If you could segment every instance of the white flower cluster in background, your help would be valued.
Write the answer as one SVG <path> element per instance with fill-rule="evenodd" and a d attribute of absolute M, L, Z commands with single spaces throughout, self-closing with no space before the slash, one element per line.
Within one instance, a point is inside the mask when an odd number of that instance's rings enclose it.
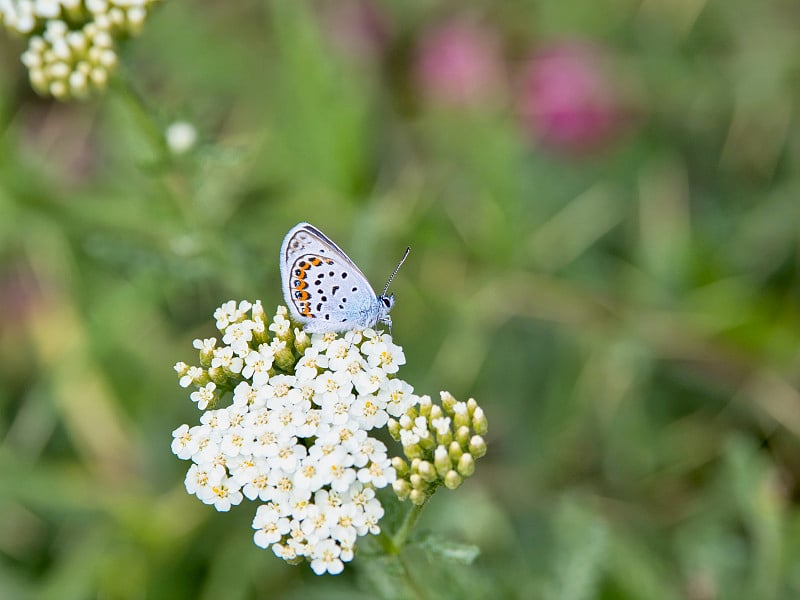
<path fill-rule="evenodd" d="M 117 40 L 140 32 L 149 11 L 160 0 L 0 0 L 0 23 L 8 30 L 28 38 L 28 47 L 21 57 L 23 64 L 28 68 L 31 85 L 38 93 L 62 99 L 87 97 L 92 90 L 105 88 L 110 72 L 116 67 L 118 60 L 115 45 Z"/>
<path fill-rule="evenodd" d="M 391 485 L 397 478 L 385 445 L 368 433 L 404 415 L 420 401 L 409 384 L 395 377 L 399 367 L 405 363 L 403 351 L 385 334 L 369 329 L 338 334 L 306 334 L 292 327 L 282 306 L 268 323 L 260 303 L 230 301 L 214 312 L 223 345 L 213 338 L 194 341 L 200 355 L 200 367 L 179 363 L 175 367 L 183 387 L 195 386 L 191 398 L 203 412 L 198 426 L 183 425 L 173 432 L 172 450 L 179 458 L 192 461 L 185 480 L 186 490 L 222 512 L 246 499 L 261 503 L 253 520 L 254 542 L 290 562 L 307 560 L 316 574 L 342 572 L 344 562 L 352 560 L 357 537 L 378 532 L 383 509 L 373 490 Z M 230 391 L 230 403 L 220 406 Z"/>

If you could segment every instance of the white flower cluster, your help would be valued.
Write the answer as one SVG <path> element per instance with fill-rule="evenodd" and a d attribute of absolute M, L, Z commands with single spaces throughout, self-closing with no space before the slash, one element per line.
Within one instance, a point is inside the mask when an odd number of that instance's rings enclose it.
<path fill-rule="evenodd" d="M 344 334 L 308 335 L 292 327 L 282 306 L 269 324 L 260 303 L 229 301 L 214 313 L 224 344 L 218 347 L 215 339 L 195 340 L 202 366 L 176 365 L 182 387 L 197 386 L 190 398 L 204 411 L 197 426 L 183 425 L 173 432 L 172 450 L 179 458 L 193 461 L 185 480 L 187 491 L 224 512 L 246 499 L 261 502 L 253 522 L 256 544 L 291 562 L 306 559 L 317 574 L 342 572 L 343 563 L 352 559 L 356 537 L 380 531 L 378 523 L 384 511 L 373 490 L 391 485 L 397 477 L 384 444 L 367 433 L 404 414 L 419 401 L 410 385 L 394 376 L 405 361 L 404 353 L 387 335 L 370 329 Z M 233 391 L 230 405 L 217 408 L 226 391 Z"/>
<path fill-rule="evenodd" d="M 28 69 L 32 87 L 40 94 L 49 94 L 60 99 L 85 97 L 94 89 L 103 89 L 118 60 L 114 45 L 116 39 L 139 33 L 151 8 L 159 0 L 0 0 L 0 22 L 8 30 L 29 38 L 28 49 L 22 54 L 22 61 Z"/>

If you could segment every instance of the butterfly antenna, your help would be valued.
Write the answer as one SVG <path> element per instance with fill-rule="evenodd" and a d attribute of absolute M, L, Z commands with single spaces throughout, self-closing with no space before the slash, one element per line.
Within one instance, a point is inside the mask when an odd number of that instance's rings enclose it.
<path fill-rule="evenodd" d="M 382 295 L 386 295 L 386 293 L 393 279 L 407 258 L 410 252 L 410 247 L 407 247 L 401 259 L 398 264 L 389 278 L 383 291 Z"/>

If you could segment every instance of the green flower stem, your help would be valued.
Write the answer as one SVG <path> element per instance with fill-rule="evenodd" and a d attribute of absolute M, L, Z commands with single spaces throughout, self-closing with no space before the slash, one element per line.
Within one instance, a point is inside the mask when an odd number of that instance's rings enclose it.
<path fill-rule="evenodd" d="M 143 97 L 132 84 L 124 66 L 120 65 L 118 72 L 110 80 L 110 87 L 122 100 L 131 113 L 142 130 L 147 136 L 158 154 L 159 163 L 166 163 L 169 159 L 169 153 L 164 135 L 164 129 L 157 121 L 151 109 Z"/>
<path fill-rule="evenodd" d="M 420 505 L 411 504 L 400 526 L 393 536 L 388 540 L 389 544 L 387 552 L 391 554 L 399 554 L 406 542 L 423 509 L 424 504 Z"/>
<path fill-rule="evenodd" d="M 406 584 L 417 599 L 424 600 L 427 596 L 423 589 L 416 582 L 412 574 L 413 570 L 409 566 L 401 553 L 403 547 L 407 541 L 409 536 L 421 513 L 424 505 L 411 504 L 404 517 L 400 526 L 393 536 L 389 536 L 381 532 L 382 544 L 387 555 L 396 560 L 403 573 Z"/>
<path fill-rule="evenodd" d="M 119 65 L 119 69 L 109 80 L 110 88 L 117 96 L 128 111 L 150 143 L 155 153 L 155 163 L 159 171 L 173 163 L 165 136 L 165 127 L 156 116 L 155 112 L 145 98 L 137 89 L 124 65 Z M 196 211 L 192 210 L 186 187 L 173 178 L 170 182 L 165 181 L 164 189 L 187 221 L 195 225 L 195 229 L 200 230 L 200 225 L 195 217 Z"/>

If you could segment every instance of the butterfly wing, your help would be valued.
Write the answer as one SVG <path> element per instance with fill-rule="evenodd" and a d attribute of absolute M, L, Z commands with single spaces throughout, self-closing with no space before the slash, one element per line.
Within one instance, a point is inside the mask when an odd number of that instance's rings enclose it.
<path fill-rule="evenodd" d="M 317 333 L 345 330 L 374 325 L 377 315 L 378 299 L 364 275 L 339 247 L 319 230 L 307 223 L 299 223 L 288 232 L 282 244 L 280 260 L 283 292 L 286 303 L 294 319 L 303 324 L 306 332 Z"/>

